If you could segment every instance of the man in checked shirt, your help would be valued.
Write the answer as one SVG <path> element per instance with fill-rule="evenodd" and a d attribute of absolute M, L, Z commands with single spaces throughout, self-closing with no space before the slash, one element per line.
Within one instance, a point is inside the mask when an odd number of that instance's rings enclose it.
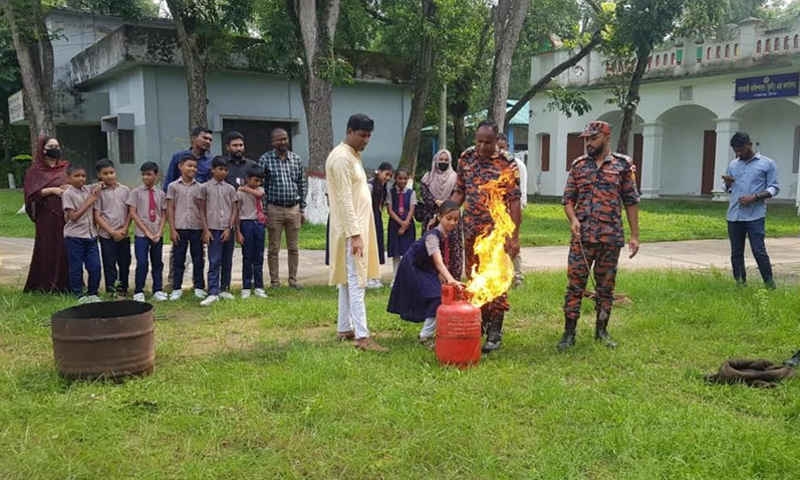
<path fill-rule="evenodd" d="M 621 212 L 624 204 L 631 233 L 629 242 L 630 258 L 634 257 L 639 249 L 638 208 L 639 197 L 635 181 L 635 166 L 628 156 L 610 152 L 611 128 L 607 122 L 596 121 L 588 124 L 582 136 L 585 140 L 586 154 L 573 161 L 562 199 L 566 215 L 570 221 L 572 237 L 568 258 L 568 285 L 566 291 L 564 308 L 565 318 L 565 332 L 557 347 L 560 352 L 575 345 L 576 326 L 580 316 L 582 300 L 592 265 L 596 284 L 595 301 L 597 317 L 594 340 L 603 341 L 607 347 L 614 348 L 617 344 L 608 336 L 607 327 L 612 307 L 618 259 L 625 242 Z"/>
<path fill-rule="evenodd" d="M 272 289 L 280 286 L 278 257 L 282 234 L 285 229 L 288 254 L 289 287 L 300 290 L 302 286 L 297 282 L 297 273 L 299 261 L 299 231 L 305 220 L 304 211 L 306 206 L 307 180 L 301 158 L 289 150 L 289 135 L 284 129 L 276 128 L 271 133 L 273 149 L 261 156 L 259 163 L 264 171 L 264 187 L 266 191 L 268 247 L 268 266 Z"/>

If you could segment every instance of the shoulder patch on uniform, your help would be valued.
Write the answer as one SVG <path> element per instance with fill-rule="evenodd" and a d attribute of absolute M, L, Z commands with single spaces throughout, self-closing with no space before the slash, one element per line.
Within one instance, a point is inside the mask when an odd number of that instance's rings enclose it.
<path fill-rule="evenodd" d="M 572 166 L 574 166 L 590 157 L 587 155 L 583 155 L 577 158 L 572 162 Z"/>
<path fill-rule="evenodd" d="M 611 155 L 616 158 L 622 160 L 623 160 L 632 165 L 634 163 L 632 158 L 626 155 L 614 152 L 612 152 Z"/>

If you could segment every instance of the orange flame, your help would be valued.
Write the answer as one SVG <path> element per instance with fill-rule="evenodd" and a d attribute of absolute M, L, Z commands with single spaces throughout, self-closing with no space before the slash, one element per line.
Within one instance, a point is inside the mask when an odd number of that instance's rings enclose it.
<path fill-rule="evenodd" d="M 513 264 L 511 259 L 505 250 L 506 241 L 513 235 L 515 225 L 508 212 L 507 206 L 504 200 L 507 185 L 514 184 L 513 173 L 507 171 L 496 180 L 480 186 L 479 190 L 488 198 L 488 209 L 493 220 L 494 224 L 493 228 L 476 239 L 473 251 L 480 261 L 473 267 L 471 278 L 467 283 L 466 291 L 470 294 L 470 303 L 478 308 L 492 301 L 509 290 L 514 276 Z"/>

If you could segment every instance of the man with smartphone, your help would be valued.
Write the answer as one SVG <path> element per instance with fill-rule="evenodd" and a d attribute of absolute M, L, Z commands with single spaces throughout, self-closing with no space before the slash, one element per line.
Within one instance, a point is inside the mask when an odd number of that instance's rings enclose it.
<path fill-rule="evenodd" d="M 776 286 L 769 257 L 765 245 L 765 230 L 766 200 L 777 195 L 780 191 L 777 168 L 774 161 L 754 150 L 750 136 L 744 132 L 737 132 L 731 139 L 730 144 L 737 157 L 731 162 L 722 178 L 724 182 L 724 190 L 731 195 L 727 214 L 728 232 L 731 245 L 731 259 L 734 278 L 739 285 L 746 285 L 746 272 L 744 258 L 745 237 L 749 238 L 751 248 L 763 280 L 766 286 L 772 290 Z"/>

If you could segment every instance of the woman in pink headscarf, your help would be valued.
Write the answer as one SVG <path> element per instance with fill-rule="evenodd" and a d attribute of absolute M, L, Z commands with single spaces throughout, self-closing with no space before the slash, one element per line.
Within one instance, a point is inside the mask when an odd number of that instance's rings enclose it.
<path fill-rule="evenodd" d="M 33 162 L 25 174 L 24 184 L 25 206 L 26 212 L 36 226 L 36 232 L 34 248 L 29 272 L 24 291 L 61 292 L 67 291 L 68 279 L 68 263 L 63 236 L 65 221 L 61 198 L 67 184 L 66 170 L 70 163 L 61 159 L 61 149 L 57 139 L 42 135 L 38 139 Z"/>
<path fill-rule="evenodd" d="M 422 177 L 420 191 L 423 202 L 418 207 L 419 214 L 416 219 L 420 221 L 424 232 L 435 215 L 438 207 L 445 201 L 449 200 L 456 186 L 457 180 L 457 174 L 452 167 L 452 155 L 448 150 L 444 149 L 437 152 L 432 161 L 431 170 Z M 450 248 L 450 261 L 447 269 L 459 280 L 463 269 L 463 232 L 460 224 L 448 237 Z"/>

